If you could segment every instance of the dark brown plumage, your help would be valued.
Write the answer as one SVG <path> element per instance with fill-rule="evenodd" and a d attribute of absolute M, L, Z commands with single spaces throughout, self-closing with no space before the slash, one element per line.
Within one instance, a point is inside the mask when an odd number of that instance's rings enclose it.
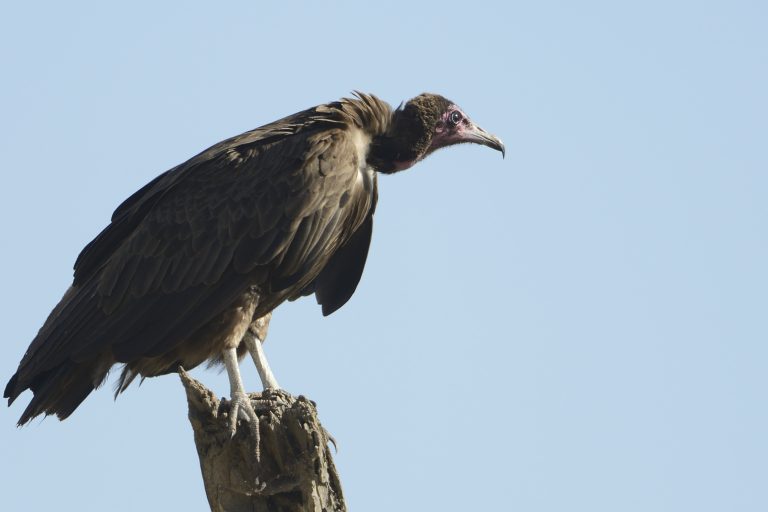
<path fill-rule="evenodd" d="M 20 425 L 40 414 L 53 414 L 65 419 L 105 378 L 114 363 L 125 364 L 117 392 L 124 390 L 136 376 L 153 376 L 194 367 L 235 346 L 240 356 L 244 355 L 243 328 L 268 314 L 283 301 L 314 293 L 326 316 L 349 300 L 361 277 L 371 237 L 377 195 L 376 172 L 392 173 L 409 167 L 435 149 L 459 142 L 478 142 L 503 151 L 502 143 L 472 124 L 454 104 L 437 95 L 423 94 L 396 111 L 374 96 L 359 94 L 354 98 L 315 107 L 219 143 L 154 179 L 115 209 L 111 222 L 77 257 L 73 283 L 32 342 L 4 393 L 11 403 L 27 388 L 35 394 L 19 421 Z"/>

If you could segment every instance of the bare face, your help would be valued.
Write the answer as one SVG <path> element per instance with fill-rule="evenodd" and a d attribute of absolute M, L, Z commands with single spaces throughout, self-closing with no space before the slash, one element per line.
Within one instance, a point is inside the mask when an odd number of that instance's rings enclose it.
<path fill-rule="evenodd" d="M 472 122 L 469 118 L 459 107 L 454 104 L 450 104 L 437 121 L 428 152 L 429 153 L 437 149 L 451 145 L 462 143 L 475 143 L 487 146 L 500 151 L 504 155 L 505 149 L 501 140 L 481 128 Z"/>

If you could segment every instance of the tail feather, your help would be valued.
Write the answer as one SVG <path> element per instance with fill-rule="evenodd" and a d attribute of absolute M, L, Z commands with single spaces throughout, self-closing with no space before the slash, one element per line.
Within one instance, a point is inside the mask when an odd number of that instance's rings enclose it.
<path fill-rule="evenodd" d="M 10 406 L 20 394 L 20 391 L 16 391 L 18 379 L 18 373 L 15 373 L 11 378 L 7 384 L 5 388 L 3 397 L 8 399 L 8 405 Z"/>
<path fill-rule="evenodd" d="M 55 415 L 61 420 L 67 418 L 103 380 L 106 376 L 106 370 L 100 375 L 94 375 L 94 371 L 98 371 L 100 365 L 95 361 L 88 363 L 78 363 L 67 361 L 54 368 L 38 375 L 26 386 L 19 386 L 18 379 L 14 374 L 6 389 L 6 395 L 9 399 L 9 404 L 26 389 L 32 389 L 34 396 L 19 419 L 18 425 L 22 426 L 40 414 Z"/>

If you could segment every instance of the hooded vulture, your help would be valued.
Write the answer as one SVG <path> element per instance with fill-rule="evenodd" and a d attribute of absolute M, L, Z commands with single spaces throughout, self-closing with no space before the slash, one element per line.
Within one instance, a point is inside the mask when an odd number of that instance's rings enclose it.
<path fill-rule="evenodd" d="M 149 377 L 192 368 L 206 361 L 223 362 L 229 375 L 234 410 L 231 429 L 236 429 L 238 412 L 248 420 L 256 417 L 240 378 L 238 362 L 247 352 L 254 358 L 265 388 L 278 388 L 261 349 L 272 310 L 285 301 L 314 293 L 326 316 L 343 306 L 355 291 L 365 265 L 377 199 L 377 173 L 391 174 L 407 169 L 437 149 L 470 141 L 504 152 L 503 142 L 474 124 L 456 104 L 436 94 L 422 94 L 395 110 L 374 96 L 356 92 L 355 97 L 311 108 L 223 141 L 153 179 L 116 208 L 108 226 L 82 250 L 74 266 L 73 282 L 31 343 L 3 394 L 10 404 L 27 388 L 35 394 L 19 419 L 20 425 L 43 413 L 65 419 L 104 380 L 113 364 L 123 365 L 115 394 L 122 392 L 138 376 Z"/>

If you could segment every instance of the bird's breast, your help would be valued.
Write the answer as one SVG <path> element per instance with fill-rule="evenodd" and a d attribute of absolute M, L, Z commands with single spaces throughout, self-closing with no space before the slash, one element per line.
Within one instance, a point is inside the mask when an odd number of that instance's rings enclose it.
<path fill-rule="evenodd" d="M 350 138 L 355 149 L 357 165 L 359 170 L 367 167 L 367 158 L 372 140 L 371 136 L 366 133 L 361 129 L 356 127 L 350 128 Z"/>
<path fill-rule="evenodd" d="M 375 200 L 374 196 L 375 180 L 375 170 L 367 161 L 372 139 L 372 137 L 359 128 L 352 128 L 350 131 L 351 137 L 350 137 L 355 150 L 357 171 L 355 182 L 353 186 L 353 195 L 367 198 L 367 207 L 371 207 Z"/>

